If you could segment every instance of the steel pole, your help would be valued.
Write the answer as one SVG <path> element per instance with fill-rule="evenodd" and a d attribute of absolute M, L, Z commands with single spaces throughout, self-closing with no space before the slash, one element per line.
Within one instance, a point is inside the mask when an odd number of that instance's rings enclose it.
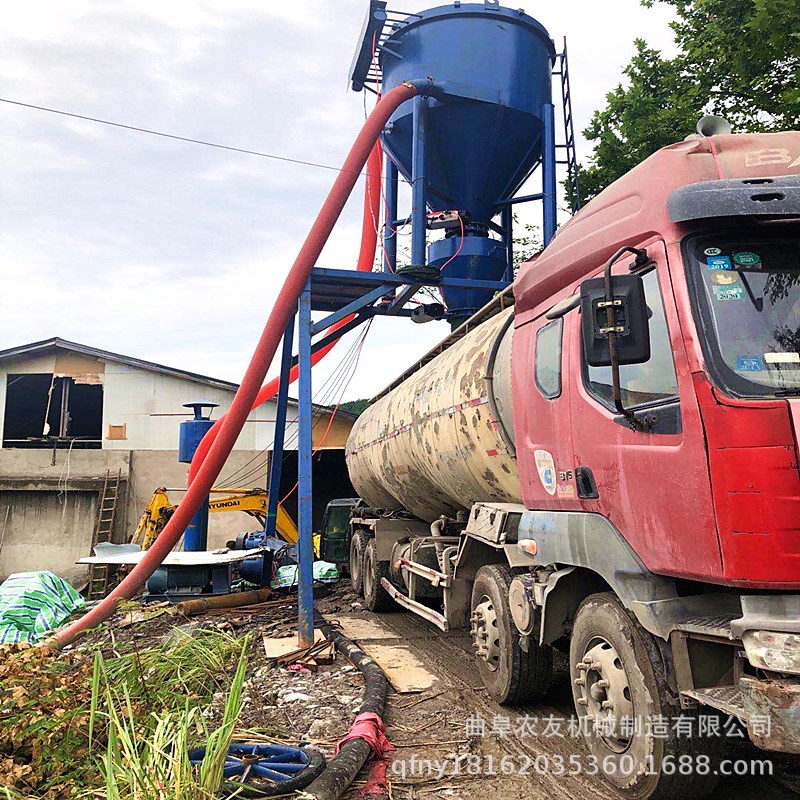
<path fill-rule="evenodd" d="M 294 315 L 289 321 L 284 333 L 275 425 L 272 454 L 270 465 L 268 491 L 268 505 L 265 532 L 268 537 L 274 537 L 276 532 L 277 509 L 279 501 L 283 459 L 288 401 L 288 389 L 293 357 L 293 336 L 295 320 Z"/>
<path fill-rule="evenodd" d="M 547 103 L 542 106 L 543 129 L 542 140 L 543 207 L 543 245 L 547 246 L 555 233 L 557 221 L 556 170 L 555 127 L 555 112 L 553 103 Z"/>
<path fill-rule="evenodd" d="M 385 160 L 386 195 L 385 221 L 383 230 L 384 252 L 383 270 L 389 272 L 397 270 L 397 232 L 392 230 L 392 226 L 397 218 L 398 214 L 398 194 L 399 188 L 398 169 L 387 154 Z"/>
<path fill-rule="evenodd" d="M 312 449 L 313 445 L 312 432 L 311 340 L 311 298 L 310 283 L 307 284 L 300 296 L 298 307 L 298 352 L 299 364 L 298 389 L 299 399 L 298 422 L 298 531 L 297 556 L 299 572 L 298 583 L 298 641 L 300 646 L 310 646 L 314 639 L 313 581 L 313 562 Z"/>
<path fill-rule="evenodd" d="M 412 227 L 411 262 L 413 267 L 423 267 L 426 263 L 426 212 L 425 193 L 427 179 L 426 175 L 427 125 L 427 97 L 418 95 L 412 100 L 413 112 L 412 173 Z"/>

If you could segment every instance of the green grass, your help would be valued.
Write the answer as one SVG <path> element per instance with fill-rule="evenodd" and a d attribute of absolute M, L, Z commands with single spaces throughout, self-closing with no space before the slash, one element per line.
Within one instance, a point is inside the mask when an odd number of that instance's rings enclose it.
<path fill-rule="evenodd" d="M 200 630 L 189 634 L 177 628 L 167 643 L 149 647 L 131 642 L 130 652 L 108 658 L 96 650 L 94 660 L 77 654 L 62 658 L 37 649 L 6 649 L 0 664 L 0 800 L 75 798 L 88 796 L 140 800 L 161 797 L 177 800 L 205 800 L 220 788 L 223 759 L 239 713 L 248 639 L 240 640 L 217 631 Z M 202 712 L 218 691 L 228 695 L 220 727 L 212 730 Z M 188 747 L 208 743 L 208 757 L 197 772 L 188 768 Z"/>

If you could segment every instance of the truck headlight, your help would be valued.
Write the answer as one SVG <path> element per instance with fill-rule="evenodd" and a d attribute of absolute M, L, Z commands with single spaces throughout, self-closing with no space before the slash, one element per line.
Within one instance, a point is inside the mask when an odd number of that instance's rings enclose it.
<path fill-rule="evenodd" d="M 771 671 L 800 674 L 800 634 L 765 631 L 745 631 L 742 637 L 747 657 L 753 667 Z"/>

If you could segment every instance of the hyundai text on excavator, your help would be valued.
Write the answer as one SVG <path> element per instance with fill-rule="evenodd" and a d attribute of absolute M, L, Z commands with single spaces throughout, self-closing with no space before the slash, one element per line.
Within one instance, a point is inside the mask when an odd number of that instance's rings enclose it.
<path fill-rule="evenodd" d="M 493 699 L 512 704 L 547 695 L 555 648 L 568 653 L 575 709 L 604 777 L 629 798 L 702 796 L 715 784 L 714 739 L 703 736 L 703 721 L 730 715 L 743 721 L 754 744 L 766 750 L 800 754 L 800 162 L 800 132 L 702 135 L 660 150 L 597 196 L 564 226 L 537 259 L 522 266 L 510 292 L 498 296 L 380 395 L 356 422 L 347 445 L 348 470 L 360 499 L 346 503 L 350 524 L 341 526 L 342 501 L 328 515 L 339 523 L 323 531 L 323 557 L 348 547 L 353 584 L 371 610 L 380 611 L 397 602 L 442 629 L 470 629 L 480 676 Z M 664 736 L 655 736 L 643 721 L 667 717 Z M 677 769 L 688 758 L 692 769 Z"/>

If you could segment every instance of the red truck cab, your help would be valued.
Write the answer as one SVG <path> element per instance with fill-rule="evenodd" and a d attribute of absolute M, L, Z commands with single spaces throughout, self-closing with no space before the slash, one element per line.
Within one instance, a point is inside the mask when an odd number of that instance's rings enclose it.
<path fill-rule="evenodd" d="M 800 133 L 695 137 L 660 151 L 612 185 L 559 231 L 550 247 L 517 279 L 513 374 L 515 398 L 528 397 L 528 402 L 515 402 L 515 428 L 523 497 L 528 509 L 585 510 L 609 518 L 653 574 L 753 589 L 800 589 L 800 471 L 798 467 L 798 434 L 800 430 L 800 218 L 786 212 L 788 194 L 796 200 L 800 190 Z M 581 352 L 579 307 L 548 320 L 554 304 L 578 293 L 582 280 L 601 275 L 607 259 L 623 245 L 645 249 L 650 260 L 640 272 L 645 286 L 652 353 L 647 363 L 621 366 L 622 398 L 642 424 L 633 429 L 611 404 L 609 367 L 587 367 Z M 613 274 L 628 274 L 633 255 L 618 260 Z M 553 360 L 551 342 L 560 343 L 560 360 Z"/>

